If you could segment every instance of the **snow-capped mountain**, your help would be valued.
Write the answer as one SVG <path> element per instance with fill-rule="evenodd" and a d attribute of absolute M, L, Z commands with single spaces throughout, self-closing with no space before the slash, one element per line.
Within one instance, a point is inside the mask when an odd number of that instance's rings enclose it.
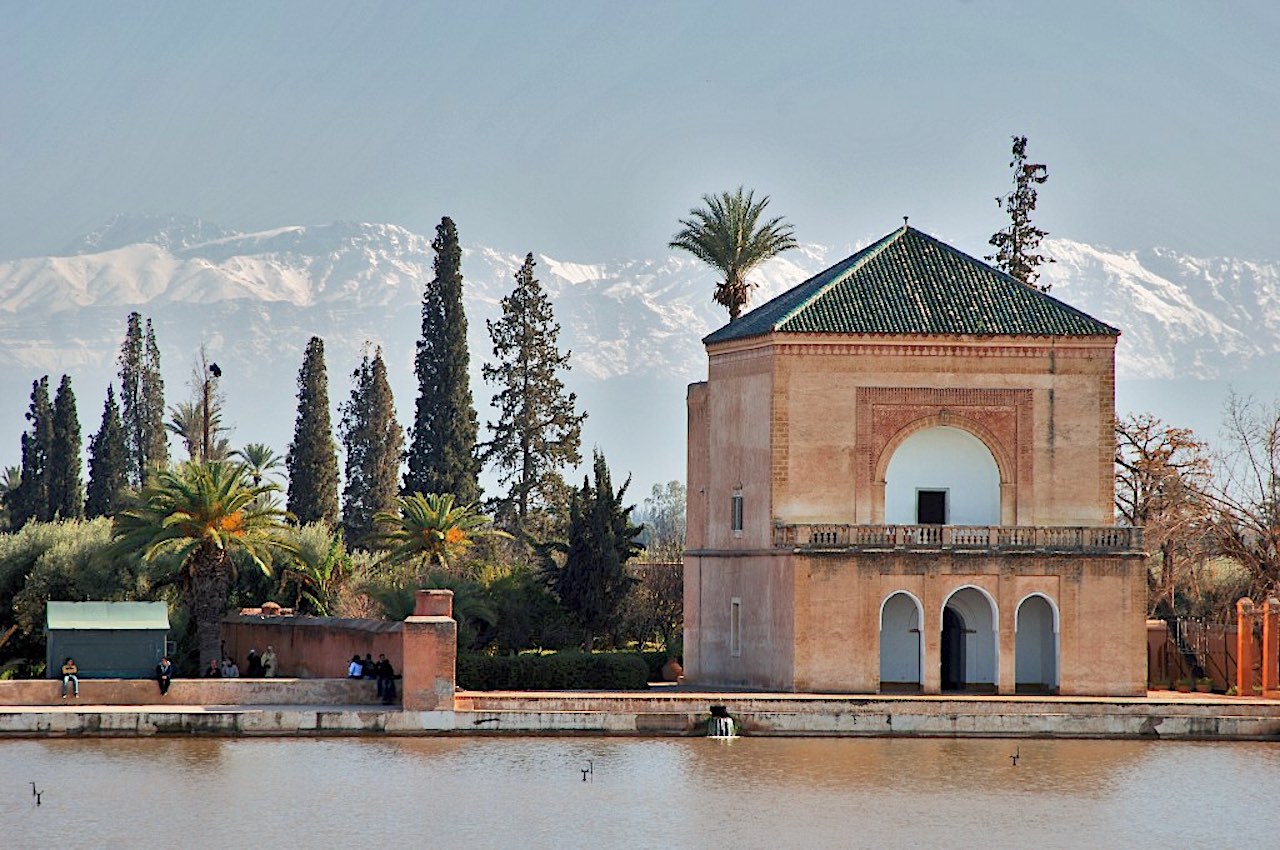
<path fill-rule="evenodd" d="M 432 275 L 431 238 L 388 224 L 339 223 L 238 233 L 194 218 L 120 218 L 81 240 L 65 255 L 0 262 L 0 465 L 15 463 L 31 381 L 43 374 L 73 376 L 85 436 L 96 430 L 129 310 L 137 309 L 155 322 L 170 404 L 189 395 L 188 379 L 200 344 L 223 368 L 228 420 L 238 425 L 232 443 L 266 442 L 284 453 L 295 417 L 295 380 L 305 344 L 312 334 L 324 338 L 334 406 L 349 393 L 348 378 L 367 342 L 384 348 L 402 422 L 410 419 L 415 389 L 412 366 L 422 289 Z M 583 442 L 601 446 L 619 471 L 637 470 L 640 497 L 651 483 L 683 476 L 685 385 L 706 375 L 701 337 L 725 322 L 724 312 L 709 299 L 716 277 L 693 259 L 674 255 L 658 259 L 584 263 L 536 255 L 537 274 L 554 302 L 563 347 L 573 351 L 568 383 L 590 415 Z M 1042 269 L 1053 295 L 1123 330 L 1117 362 L 1122 387 L 1125 379 L 1228 379 L 1280 356 L 1280 263 L 1191 258 L 1166 249 L 1125 253 L 1060 239 L 1045 244 L 1057 262 Z M 523 256 L 484 247 L 467 247 L 463 257 L 475 397 L 480 408 L 493 392 L 479 380 L 479 365 L 490 353 L 485 321 L 496 318 Z M 855 249 L 807 245 L 760 268 L 754 305 L 788 288 Z"/>

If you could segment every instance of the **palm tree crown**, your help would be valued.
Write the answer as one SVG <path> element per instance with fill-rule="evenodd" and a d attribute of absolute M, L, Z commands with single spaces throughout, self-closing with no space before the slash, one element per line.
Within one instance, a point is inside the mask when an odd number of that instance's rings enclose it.
<path fill-rule="evenodd" d="M 284 512 L 266 504 L 266 497 L 278 488 L 272 484 L 252 486 L 243 465 L 224 461 L 188 462 L 158 472 L 139 497 L 136 504 L 118 513 L 113 522 L 114 552 L 139 554 L 146 562 L 171 552 L 182 562 L 182 588 L 196 623 L 201 667 L 220 656 L 220 627 L 234 570 L 233 553 L 243 556 L 269 576 L 272 556 L 275 552 L 288 552 L 295 548 L 282 537 Z"/>
<path fill-rule="evenodd" d="M 745 277 L 759 264 L 797 245 L 793 233 L 794 227 L 779 217 L 761 221 L 769 196 L 755 202 L 753 191 L 746 191 L 740 186 L 736 191 L 703 196 L 704 207 L 692 209 L 689 218 L 678 220 L 682 228 L 673 238 L 668 247 L 687 251 L 724 275 L 724 280 L 715 287 L 714 300 L 728 309 L 731 321 L 738 319 L 749 298 L 749 289 L 756 286 Z"/>
<path fill-rule="evenodd" d="M 414 494 L 396 499 L 396 511 L 378 512 L 374 521 L 384 528 L 381 539 L 390 546 L 385 561 L 391 564 L 406 564 L 419 560 L 448 569 L 450 559 L 460 554 L 481 537 L 511 537 L 505 532 L 492 528 L 490 518 L 480 513 L 474 504 L 455 506 L 453 494 Z"/>

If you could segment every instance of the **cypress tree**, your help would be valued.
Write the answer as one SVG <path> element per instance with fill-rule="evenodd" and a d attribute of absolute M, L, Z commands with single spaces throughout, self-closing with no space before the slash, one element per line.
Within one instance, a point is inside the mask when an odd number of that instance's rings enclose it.
<path fill-rule="evenodd" d="M 564 566 L 552 572 L 551 584 L 562 603 L 584 627 L 584 650 L 591 651 L 596 636 L 617 624 L 633 579 L 627 575 L 625 564 L 642 549 L 636 538 L 644 529 L 629 522 L 633 506 L 623 506 L 623 500 L 630 483 L 630 478 L 615 492 L 612 487 L 610 474 L 603 454 L 598 451 L 594 453 L 594 483 L 585 477 L 581 489 L 574 491 L 570 501 L 569 538 Z"/>
<path fill-rule="evenodd" d="M 525 540 L 534 529 L 531 519 L 558 509 L 565 487 L 559 470 L 578 464 L 582 424 L 587 414 L 575 412 L 576 394 L 566 392 L 558 373 L 569 370 L 570 352 L 560 353 L 557 343 L 559 325 L 555 322 L 551 304 L 533 273 L 535 263 L 530 253 L 517 273 L 514 291 L 502 300 L 502 318 L 486 322 L 493 345 L 494 362 L 483 365 L 483 379 L 499 386 L 492 403 L 498 411 L 498 421 L 487 423 L 493 437 L 483 445 L 482 460 L 496 467 L 500 482 L 510 490 L 497 501 L 496 514 L 518 538 Z"/>
<path fill-rule="evenodd" d="M 28 520 L 48 521 L 52 519 L 49 482 L 51 457 L 53 452 L 53 412 L 48 395 L 48 377 L 44 376 L 33 382 L 30 406 L 25 416 L 30 424 L 29 430 L 21 436 L 21 467 L 19 484 L 10 503 L 10 521 L 13 528 L 21 528 Z"/>
<path fill-rule="evenodd" d="M 445 216 L 437 227 L 432 246 L 435 251 L 434 277 L 424 292 L 422 307 L 422 333 L 416 345 L 415 368 L 419 388 L 404 485 L 404 493 L 453 494 L 459 504 L 471 504 L 479 498 L 479 461 L 476 454 L 478 422 L 470 388 L 466 317 L 462 299 L 463 280 L 460 268 L 461 250 L 453 220 Z"/>
<path fill-rule="evenodd" d="M 168 448 L 164 422 L 163 380 L 160 371 L 160 358 L 151 321 L 147 319 L 144 331 L 141 315 L 135 311 L 128 315 L 125 339 L 119 354 L 122 416 L 127 453 L 129 482 L 140 489 L 149 470 L 168 464 Z"/>
<path fill-rule="evenodd" d="M 403 430 L 395 419 L 394 404 L 380 347 L 371 360 L 366 353 L 354 374 L 350 400 L 343 405 L 341 427 L 346 456 L 342 522 L 347 539 L 354 545 L 370 546 L 374 544 L 374 515 L 380 511 L 393 511 L 398 493 L 399 470 L 403 454 Z"/>
<path fill-rule="evenodd" d="M 151 320 L 147 318 L 141 380 L 143 468 L 149 470 L 165 467 L 169 461 L 168 444 L 164 422 L 165 403 L 164 398 L 164 386 L 160 366 L 160 356 Z"/>
<path fill-rule="evenodd" d="M 78 519 L 84 516 L 84 491 L 81 473 L 81 432 L 75 398 L 70 377 L 63 374 L 54 399 L 53 408 L 53 428 L 49 467 L 49 510 L 54 519 Z"/>
<path fill-rule="evenodd" d="M 121 391 L 122 423 L 126 446 L 128 480 L 137 488 L 141 488 L 144 468 L 143 430 L 142 379 L 144 343 L 140 313 L 134 311 L 127 316 L 126 333 L 118 359 Z"/>
<path fill-rule="evenodd" d="M 1049 234 L 1031 223 L 1030 216 L 1036 207 L 1037 193 L 1034 187 L 1048 181 L 1046 164 L 1026 163 L 1027 136 L 1014 136 L 1012 146 L 1013 160 L 1009 163 L 1014 173 L 1014 190 L 1006 195 L 995 198 L 997 205 L 1003 207 L 1010 218 L 1009 226 L 995 233 L 988 242 L 997 249 L 995 255 L 988 255 L 985 259 L 995 261 L 998 268 L 1028 285 L 1046 293 L 1051 289 L 1049 285 L 1037 286 L 1039 265 L 1055 260 L 1037 252 L 1043 238 Z"/>
<path fill-rule="evenodd" d="M 122 494 L 127 485 L 127 453 L 119 409 L 115 399 L 113 387 L 109 383 L 99 431 L 89 441 L 89 477 L 85 509 L 86 515 L 90 518 L 113 515 L 121 504 Z"/>
<path fill-rule="evenodd" d="M 294 437 L 287 450 L 286 463 L 289 478 L 287 508 L 301 525 L 323 521 L 334 527 L 338 518 L 338 466 L 336 445 L 332 431 L 323 340 L 313 336 L 308 342 L 297 380 L 298 390 L 298 403 Z"/>

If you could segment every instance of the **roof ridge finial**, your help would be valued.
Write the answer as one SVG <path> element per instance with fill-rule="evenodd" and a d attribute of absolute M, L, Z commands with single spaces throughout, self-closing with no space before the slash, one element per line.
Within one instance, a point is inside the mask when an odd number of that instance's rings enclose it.
<path fill-rule="evenodd" d="M 909 228 L 908 221 L 910 216 L 905 215 L 901 218 L 903 218 L 903 227 L 904 231 Z"/>

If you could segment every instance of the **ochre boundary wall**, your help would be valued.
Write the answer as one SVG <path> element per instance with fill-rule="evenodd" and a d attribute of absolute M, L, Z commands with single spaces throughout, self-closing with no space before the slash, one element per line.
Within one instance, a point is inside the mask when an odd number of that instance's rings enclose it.
<path fill-rule="evenodd" d="M 301 705 L 374 705 L 379 703 L 374 680 L 344 679 L 298 679 L 288 678 L 256 679 L 173 679 L 167 695 L 161 696 L 156 681 L 144 679 L 106 679 L 80 678 L 79 699 L 73 697 L 70 688 L 65 699 L 61 697 L 61 680 L 22 680 L 0 681 L 0 712 L 6 706 L 153 706 L 168 703 L 178 706 Z"/>

